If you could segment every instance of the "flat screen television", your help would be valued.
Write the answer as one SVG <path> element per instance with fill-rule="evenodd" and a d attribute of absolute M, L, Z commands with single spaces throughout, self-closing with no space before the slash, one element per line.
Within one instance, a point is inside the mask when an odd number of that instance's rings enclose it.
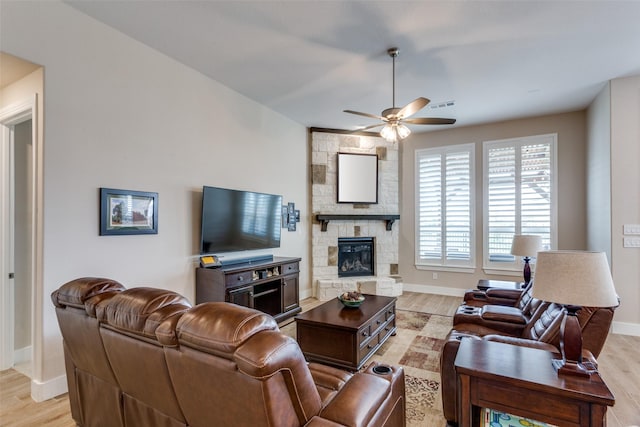
<path fill-rule="evenodd" d="M 210 254 L 274 248 L 280 247 L 282 204 L 282 196 L 278 195 L 204 186 L 202 200 L 201 244 L 200 249 L 200 254 Z"/>

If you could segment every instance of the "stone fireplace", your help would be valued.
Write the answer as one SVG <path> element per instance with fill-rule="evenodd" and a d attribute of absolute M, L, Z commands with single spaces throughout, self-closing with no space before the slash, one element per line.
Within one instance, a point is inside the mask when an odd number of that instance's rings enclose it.
<path fill-rule="evenodd" d="M 351 238 L 338 238 L 338 277 L 369 276 L 375 276 L 375 261 L 374 263 L 375 249 L 374 238 L 370 237 L 364 237 L 362 238 L 355 237 Z"/>
<path fill-rule="evenodd" d="M 399 165 L 397 144 L 389 143 L 379 137 L 342 134 L 318 131 L 312 131 L 311 136 L 312 152 L 311 156 L 312 218 L 312 281 L 315 296 L 321 300 L 332 299 L 346 291 L 358 290 L 363 293 L 398 296 L 402 294 L 402 282 L 398 274 L 399 223 L 381 220 L 377 216 L 399 215 Z M 337 153 L 377 154 L 378 158 L 378 203 L 367 204 L 337 203 Z M 316 215 L 331 215 L 341 217 L 325 223 L 317 219 Z M 370 265 L 371 272 L 365 271 L 362 266 L 355 265 Z M 363 238 L 370 247 L 370 252 L 364 247 Z M 351 247 L 351 252 L 340 251 L 344 248 Z M 348 272 L 342 272 L 343 266 Z"/>

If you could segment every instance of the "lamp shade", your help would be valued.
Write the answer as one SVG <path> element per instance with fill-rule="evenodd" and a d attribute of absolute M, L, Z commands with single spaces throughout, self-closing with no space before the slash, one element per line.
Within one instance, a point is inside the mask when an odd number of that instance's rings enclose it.
<path fill-rule="evenodd" d="M 537 252 L 542 251 L 542 240 L 541 236 L 535 235 L 514 235 L 511 248 L 511 255 L 531 257 L 536 256 Z"/>
<path fill-rule="evenodd" d="M 544 251 L 537 254 L 537 263 L 535 284 L 532 289 L 532 296 L 538 299 L 565 305 L 593 307 L 613 307 L 618 305 L 618 297 L 613 282 L 605 252 L 573 251 Z"/>

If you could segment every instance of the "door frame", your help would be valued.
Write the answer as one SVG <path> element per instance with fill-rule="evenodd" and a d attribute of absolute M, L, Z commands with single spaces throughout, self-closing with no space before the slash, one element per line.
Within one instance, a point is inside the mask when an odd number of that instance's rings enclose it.
<path fill-rule="evenodd" d="M 36 320 L 36 303 L 39 299 L 36 284 L 41 282 L 40 278 L 42 268 L 36 256 L 42 249 L 42 240 L 38 218 L 41 211 L 41 161 L 41 149 L 38 136 L 37 93 L 28 99 L 10 105 L 0 110 L 0 163 L 3 171 L 0 175 L 0 191 L 3 195 L 0 201 L 0 233 L 2 244 L 2 255 L 0 259 L 0 307 L 2 323 L 0 330 L 0 369 L 8 369 L 14 365 L 14 281 L 8 277 L 13 268 L 14 222 L 13 214 L 15 199 L 12 186 L 15 174 L 14 149 L 14 133 L 13 126 L 30 119 L 32 120 L 32 170 L 30 194 L 33 209 L 29 220 L 31 231 L 31 250 L 29 263 L 31 272 L 31 315 L 32 319 L 31 336 L 31 376 L 37 375 L 33 368 L 39 346 L 35 339 Z"/>

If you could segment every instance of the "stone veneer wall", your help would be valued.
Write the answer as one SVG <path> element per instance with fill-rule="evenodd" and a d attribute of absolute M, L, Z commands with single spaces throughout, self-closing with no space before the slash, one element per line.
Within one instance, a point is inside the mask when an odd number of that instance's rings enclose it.
<path fill-rule="evenodd" d="M 370 282 L 376 279 L 369 277 L 338 279 L 337 264 L 337 237 L 375 237 L 375 273 L 378 278 L 387 278 L 398 274 L 399 223 L 395 221 L 391 231 L 386 231 L 386 223 L 382 221 L 342 220 L 329 222 L 326 233 L 321 231 L 320 223 L 314 217 L 318 214 L 351 214 L 355 215 L 378 214 L 399 214 L 399 160 L 397 144 L 388 143 L 383 138 L 320 132 L 311 132 L 312 154 L 312 210 L 313 219 L 312 234 L 312 285 L 318 298 L 327 299 L 336 295 L 343 290 L 352 290 L 359 280 Z M 337 203 L 337 156 L 340 153 L 378 154 L 378 204 L 359 204 Z M 318 281 L 335 289 L 331 295 L 320 295 L 318 288 Z M 398 282 L 398 278 L 394 276 L 394 282 Z"/>

